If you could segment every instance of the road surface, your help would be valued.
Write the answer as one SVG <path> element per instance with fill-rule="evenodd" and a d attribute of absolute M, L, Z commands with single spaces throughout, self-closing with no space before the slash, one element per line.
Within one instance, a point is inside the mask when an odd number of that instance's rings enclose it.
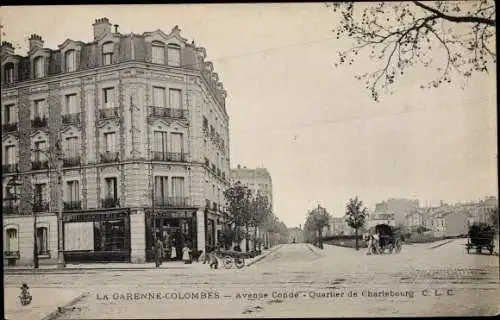
<path fill-rule="evenodd" d="M 73 288 L 89 294 L 63 314 L 60 319 L 137 318 L 182 318 L 302 317 L 423 316 L 474 316 L 499 314 L 498 298 L 500 292 L 499 283 L 498 256 L 466 254 L 464 247 L 465 240 L 459 239 L 434 249 L 428 244 L 417 244 L 405 246 L 400 254 L 369 256 L 364 252 L 342 247 L 326 246 L 323 251 L 306 244 L 294 244 L 284 245 L 261 261 L 242 269 L 226 269 L 212 270 L 206 265 L 197 265 L 190 269 L 170 269 L 117 271 L 99 270 L 78 274 L 5 275 L 5 286 L 18 288 L 21 282 L 28 282 L 33 288 Z"/>

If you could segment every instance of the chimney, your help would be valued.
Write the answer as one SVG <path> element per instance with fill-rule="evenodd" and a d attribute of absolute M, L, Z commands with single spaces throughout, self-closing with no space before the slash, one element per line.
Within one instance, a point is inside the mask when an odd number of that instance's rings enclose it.
<path fill-rule="evenodd" d="M 32 52 L 36 49 L 39 48 L 43 48 L 44 41 L 42 40 L 41 36 L 40 36 L 36 34 L 32 34 L 29 39 L 29 51 Z"/>
<path fill-rule="evenodd" d="M 100 38 L 106 34 L 111 33 L 111 23 L 110 23 L 108 18 L 98 18 L 100 19 L 96 19 L 94 25 L 93 23 L 93 28 L 94 40 L 96 40 Z"/>
<path fill-rule="evenodd" d="M 118 33 L 118 29 L 119 25 L 117 24 L 115 24 L 113 25 L 115 29 L 114 33 Z"/>
<path fill-rule="evenodd" d="M 1 45 L 1 54 L 2 56 L 7 55 L 14 55 L 14 48 L 10 42 L 4 41 L 3 41 Z"/>

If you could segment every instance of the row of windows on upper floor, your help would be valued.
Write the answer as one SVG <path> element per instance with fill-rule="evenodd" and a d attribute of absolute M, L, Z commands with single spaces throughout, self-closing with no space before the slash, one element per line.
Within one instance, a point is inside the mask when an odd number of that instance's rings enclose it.
<path fill-rule="evenodd" d="M 158 41 L 154 41 L 151 46 L 152 51 L 151 62 L 157 64 L 165 64 L 165 58 L 167 62 L 167 65 L 180 68 L 181 50 L 180 46 L 173 44 L 168 44 L 167 46 L 162 42 Z M 73 72 L 78 70 L 80 62 L 78 58 L 79 54 L 77 50 L 72 49 L 65 52 L 63 57 L 64 61 L 64 72 Z M 48 76 L 46 65 L 48 62 L 45 56 L 37 56 L 33 61 L 32 71 L 35 79 L 39 79 Z M 102 45 L 102 65 L 109 65 L 113 64 L 114 49 L 114 42 L 107 42 Z M 5 64 L 3 72 L 4 76 L 4 83 L 11 84 L 18 81 L 20 75 L 16 80 L 15 64 L 11 62 Z"/>

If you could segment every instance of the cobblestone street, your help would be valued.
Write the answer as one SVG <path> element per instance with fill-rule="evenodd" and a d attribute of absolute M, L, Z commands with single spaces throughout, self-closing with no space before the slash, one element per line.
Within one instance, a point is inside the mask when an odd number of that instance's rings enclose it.
<path fill-rule="evenodd" d="M 86 270 L 82 273 L 68 274 L 6 274 L 5 287 L 18 288 L 24 280 L 33 288 L 75 288 L 88 295 L 61 314 L 61 319 L 117 318 L 244 317 L 318 316 L 433 315 L 458 315 L 465 316 L 494 314 L 499 312 L 498 303 L 494 298 L 499 296 L 498 256 L 478 255 L 466 255 L 464 248 L 464 240 L 460 239 L 433 249 L 427 244 L 406 245 L 399 255 L 367 256 L 364 250 L 356 251 L 352 249 L 328 246 L 323 251 L 305 244 L 285 245 L 261 261 L 242 269 L 224 269 L 212 270 L 206 265 L 197 265 L 189 269 L 153 269 L 122 271 L 102 270 Z M 377 296 L 379 291 L 384 291 L 385 297 Z"/>

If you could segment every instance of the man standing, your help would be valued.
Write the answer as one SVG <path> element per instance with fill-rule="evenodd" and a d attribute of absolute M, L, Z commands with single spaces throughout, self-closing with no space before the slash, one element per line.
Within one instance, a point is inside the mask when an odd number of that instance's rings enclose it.
<path fill-rule="evenodd" d="M 163 244 L 161 240 L 161 239 L 158 238 L 156 241 L 154 251 L 155 260 L 155 264 L 156 268 L 160 267 L 161 263 L 162 263 L 163 253 Z"/>

